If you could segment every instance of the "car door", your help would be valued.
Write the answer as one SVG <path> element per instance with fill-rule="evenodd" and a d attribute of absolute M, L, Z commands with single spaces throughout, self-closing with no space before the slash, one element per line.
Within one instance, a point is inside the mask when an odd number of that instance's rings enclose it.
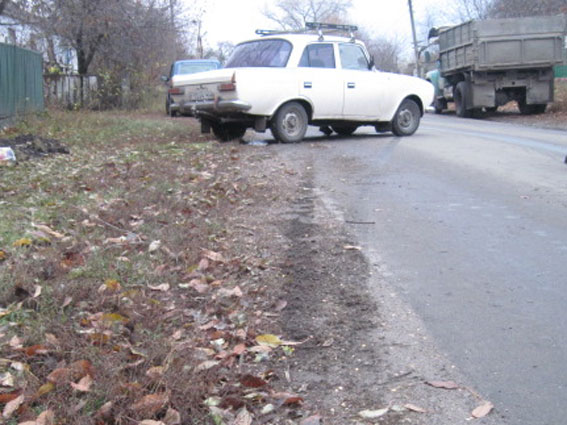
<path fill-rule="evenodd" d="M 384 102 L 388 89 L 387 74 L 371 70 L 368 61 L 367 56 L 360 45 L 353 43 L 339 43 L 339 55 L 341 63 L 341 73 L 343 78 L 344 96 L 344 102 L 343 113 L 345 118 L 350 119 L 373 120 L 380 119 L 384 106 Z"/>
<path fill-rule="evenodd" d="M 299 86 L 299 93 L 310 101 L 313 106 L 313 119 L 341 119 L 343 110 L 343 80 L 339 70 L 336 65 L 335 51 L 332 43 L 326 43 L 322 42 L 309 44 L 305 48 L 298 66 Z"/>

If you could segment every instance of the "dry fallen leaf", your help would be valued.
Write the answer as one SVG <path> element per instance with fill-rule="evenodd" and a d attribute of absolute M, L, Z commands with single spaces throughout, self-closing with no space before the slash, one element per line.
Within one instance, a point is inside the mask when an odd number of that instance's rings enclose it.
<path fill-rule="evenodd" d="M 47 347 L 41 344 L 37 344 L 35 345 L 23 348 L 22 350 L 25 354 L 25 355 L 30 357 L 33 356 L 38 355 L 47 354 L 49 351 Z"/>
<path fill-rule="evenodd" d="M 49 227 L 45 225 L 34 225 L 34 227 L 42 232 L 43 232 L 58 239 L 62 239 L 64 236 L 64 235 L 60 233 L 55 231 Z"/>
<path fill-rule="evenodd" d="M 72 388 L 80 392 L 89 392 L 93 381 L 89 374 L 80 379 L 79 383 L 75 383 L 71 382 L 70 384 Z"/>
<path fill-rule="evenodd" d="M 250 414 L 244 406 L 238 413 L 234 419 L 231 423 L 231 425 L 251 425 L 252 423 L 252 418 Z"/>
<path fill-rule="evenodd" d="M 13 387 L 14 385 L 14 380 L 13 375 L 9 372 L 2 372 L 4 373 L 0 373 L 0 385 L 2 386 L 9 387 Z"/>
<path fill-rule="evenodd" d="M 246 350 L 246 345 L 243 343 L 236 345 L 233 349 L 233 354 L 238 356 L 239 355 L 243 354 Z"/>
<path fill-rule="evenodd" d="M 208 259 L 215 262 L 224 262 L 224 258 L 223 258 L 222 254 L 210 250 L 204 249 L 203 250 L 203 256 Z"/>
<path fill-rule="evenodd" d="M 276 304 L 275 309 L 277 312 L 281 312 L 282 310 L 286 308 L 287 304 L 287 301 L 285 300 L 279 300 Z"/>
<path fill-rule="evenodd" d="M 69 367 L 72 373 L 72 379 L 74 380 L 82 378 L 88 375 L 94 378 L 95 372 L 93 366 L 90 361 L 86 360 L 79 360 L 72 363 Z"/>
<path fill-rule="evenodd" d="M 32 244 L 32 240 L 28 238 L 22 238 L 20 239 L 15 241 L 13 244 L 14 247 L 26 247 L 31 245 Z"/>
<path fill-rule="evenodd" d="M 268 384 L 267 383 L 266 381 L 260 378 L 253 375 L 247 374 L 242 376 L 239 380 L 241 384 L 245 387 L 252 388 L 259 388 L 264 386 Z"/>
<path fill-rule="evenodd" d="M 436 388 L 449 389 L 458 389 L 459 385 L 453 381 L 426 381 L 426 384 Z"/>
<path fill-rule="evenodd" d="M 201 363 L 196 367 L 196 371 L 200 371 L 207 370 L 213 367 L 218 365 L 220 363 L 217 361 L 205 361 Z"/>
<path fill-rule="evenodd" d="M 36 425 L 54 425 L 55 423 L 55 415 L 53 411 L 49 409 L 41 413 L 38 417 L 35 422 Z"/>
<path fill-rule="evenodd" d="M 50 392 L 55 389 L 55 384 L 51 382 L 48 382 L 40 387 L 34 396 L 34 398 L 38 398 Z"/>
<path fill-rule="evenodd" d="M 17 398 L 22 394 L 22 390 L 16 390 L 6 393 L 0 393 L 0 404 L 5 404 Z"/>
<path fill-rule="evenodd" d="M 148 285 L 149 289 L 156 291 L 166 292 L 170 290 L 170 286 L 169 283 L 165 283 L 158 285 L 154 286 L 152 285 Z"/>
<path fill-rule="evenodd" d="M 269 346 L 274 348 L 277 347 L 282 344 L 282 342 L 278 336 L 271 334 L 263 334 L 256 337 L 257 344 Z"/>
<path fill-rule="evenodd" d="M 35 298 L 39 297 L 40 296 L 42 291 L 42 287 L 40 285 L 36 285 L 35 288 L 34 293 L 32 297 Z"/>
<path fill-rule="evenodd" d="M 300 425 L 321 425 L 322 421 L 322 419 L 320 415 L 314 415 L 305 419 L 300 422 Z"/>
<path fill-rule="evenodd" d="M 147 420 L 141 420 L 143 421 L 139 422 L 139 425 L 166 425 L 164 422 L 160 421 L 151 420 L 145 419 Z"/>
<path fill-rule="evenodd" d="M 181 423 L 181 417 L 179 413 L 179 412 L 172 408 L 168 408 L 165 417 L 163 418 L 163 422 L 167 425 L 180 425 Z"/>
<path fill-rule="evenodd" d="M 67 368 L 58 368 L 54 370 L 46 377 L 47 381 L 56 385 L 60 385 L 65 383 L 69 381 L 71 379 L 72 373 L 71 369 Z"/>
<path fill-rule="evenodd" d="M 155 367 L 151 367 L 146 371 L 145 375 L 151 379 L 155 381 L 160 379 L 163 375 L 164 371 L 164 367 L 162 366 L 153 366 Z"/>
<path fill-rule="evenodd" d="M 480 418 L 484 417 L 490 413 L 494 407 L 494 405 L 489 401 L 484 401 L 484 402 L 473 410 L 471 414 L 475 418 Z"/>
<path fill-rule="evenodd" d="M 24 400 L 24 395 L 22 394 L 16 398 L 8 402 L 5 406 L 3 412 L 3 416 L 5 419 L 9 419 L 16 410 L 23 404 Z"/>
<path fill-rule="evenodd" d="M 360 251 L 363 249 L 360 246 L 346 245 L 344 247 L 345 250 L 355 250 Z"/>
<path fill-rule="evenodd" d="M 153 252 L 157 251 L 160 247 L 161 245 L 161 241 L 159 240 L 155 240 L 151 242 L 148 249 L 148 252 Z"/>
<path fill-rule="evenodd" d="M 15 336 L 13 337 L 12 337 L 9 343 L 9 346 L 13 349 L 19 349 L 23 347 L 23 340 L 16 336 Z"/>
<path fill-rule="evenodd" d="M 427 410 L 423 408 L 410 403 L 408 403 L 404 405 L 404 409 L 405 408 L 408 410 L 419 413 L 425 413 L 429 412 Z"/>
<path fill-rule="evenodd" d="M 370 410 L 365 410 L 361 411 L 357 414 L 363 418 L 368 419 L 374 419 L 383 416 L 388 413 L 389 409 L 387 408 L 382 408 L 384 409 Z"/>
<path fill-rule="evenodd" d="M 135 403 L 130 406 L 131 410 L 142 416 L 151 417 L 153 416 L 166 405 L 169 401 L 169 395 L 166 393 L 156 393 L 154 394 L 150 394 L 143 397 Z"/>

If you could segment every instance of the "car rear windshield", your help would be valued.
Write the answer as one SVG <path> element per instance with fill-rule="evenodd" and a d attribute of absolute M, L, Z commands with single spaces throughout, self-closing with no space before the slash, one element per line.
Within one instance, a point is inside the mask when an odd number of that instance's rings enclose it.
<path fill-rule="evenodd" d="M 249 67 L 285 67 L 292 49 L 291 43 L 285 40 L 272 39 L 270 40 L 260 40 L 248 42 L 237 45 L 225 66 L 226 68 Z"/>
<path fill-rule="evenodd" d="M 197 63 L 186 62 L 182 62 L 176 64 L 175 74 L 189 74 L 211 70 L 218 68 L 217 64 L 213 62 L 208 62 L 210 63 L 205 62 Z"/>

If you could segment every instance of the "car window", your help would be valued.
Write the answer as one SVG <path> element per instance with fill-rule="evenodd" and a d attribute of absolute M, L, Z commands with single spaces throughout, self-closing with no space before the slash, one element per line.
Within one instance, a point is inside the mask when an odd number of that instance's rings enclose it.
<path fill-rule="evenodd" d="M 355 44 L 340 44 L 339 49 L 342 67 L 343 69 L 362 70 L 369 70 L 369 66 L 368 61 L 365 54 L 361 47 Z"/>
<path fill-rule="evenodd" d="M 333 45 L 326 43 L 319 43 L 317 44 L 312 44 L 307 46 L 304 51 L 300 60 L 299 67 L 329 68 L 335 68 L 335 62 Z"/>
<path fill-rule="evenodd" d="M 291 43 L 285 40 L 273 39 L 268 40 L 260 40 L 242 43 L 236 46 L 232 54 L 226 63 L 225 68 L 248 67 L 285 67 L 292 49 Z"/>
<path fill-rule="evenodd" d="M 176 64 L 176 69 L 175 74 L 189 74 L 217 69 L 218 67 L 216 63 L 212 62 L 206 63 L 208 62 L 201 63 L 181 62 Z"/>

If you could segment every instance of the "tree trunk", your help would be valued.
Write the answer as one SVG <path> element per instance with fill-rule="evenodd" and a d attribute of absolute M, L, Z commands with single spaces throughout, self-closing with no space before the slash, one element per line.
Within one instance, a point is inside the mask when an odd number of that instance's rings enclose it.
<path fill-rule="evenodd" d="M 0 0 L 0 15 L 2 15 L 4 10 L 6 7 L 8 3 L 8 0 Z"/>

